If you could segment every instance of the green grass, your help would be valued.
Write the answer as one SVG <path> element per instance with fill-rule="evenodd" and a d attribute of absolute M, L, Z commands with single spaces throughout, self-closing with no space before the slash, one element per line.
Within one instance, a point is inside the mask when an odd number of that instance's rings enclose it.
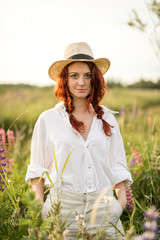
<path fill-rule="evenodd" d="M 42 223 L 38 216 L 40 210 L 39 206 L 35 204 L 34 197 L 30 190 L 29 186 L 25 184 L 24 180 L 27 167 L 30 157 L 30 144 L 33 127 L 40 113 L 55 106 L 58 101 L 54 98 L 54 91 L 53 87 L 48 87 L 42 88 L 19 85 L 20 86 L 1 86 L 0 91 L 1 114 L 0 117 L 0 127 L 8 129 L 18 116 L 22 115 L 14 124 L 11 129 L 13 129 L 16 135 L 16 141 L 13 149 L 10 154 L 14 161 L 14 171 L 9 171 L 8 176 L 12 183 L 16 197 L 15 204 L 19 205 L 20 213 L 14 207 L 7 192 L 4 193 L 0 192 L 0 239 L 37 239 L 38 233 L 45 237 L 47 224 L 51 224 L 56 219 L 51 216 L 47 223 Z M 130 212 L 127 207 L 122 216 L 123 224 L 126 231 L 133 225 L 137 234 L 144 232 L 143 225 L 144 211 L 154 205 L 160 211 L 160 201 L 159 197 L 160 189 L 159 179 L 160 173 L 160 90 L 151 90 L 119 88 L 112 88 L 101 103 L 113 110 L 118 110 L 120 114 L 115 115 L 118 121 L 122 135 L 125 147 L 128 165 L 132 155 L 132 148 L 136 149 L 142 158 L 142 163 L 131 170 L 134 181 L 132 188 L 135 201 L 135 212 Z M 52 233 L 57 231 L 55 229 L 51 229 Z M 59 206 L 55 206 L 59 210 Z M 96 238 L 100 240 L 104 238 Z M 47 237 L 43 239 L 49 239 Z"/>
<path fill-rule="evenodd" d="M 34 123 L 37 118 L 41 112 L 48 109 L 53 107 L 58 102 L 54 95 L 54 87 L 44 87 L 40 88 L 36 87 L 25 87 L 20 85 L 16 86 L 5 86 L 1 85 L 0 95 L 1 111 L 0 124 L 6 124 L 6 128 L 20 115 L 26 112 L 24 116 L 19 121 L 20 123 L 27 124 Z M 124 106 L 128 114 L 129 112 L 132 114 L 135 108 L 135 106 L 141 114 L 146 115 L 160 114 L 160 90 L 126 89 L 128 88 L 114 88 L 109 91 L 109 94 L 106 94 L 104 99 L 102 103 L 111 109 L 121 111 L 119 110 Z"/>

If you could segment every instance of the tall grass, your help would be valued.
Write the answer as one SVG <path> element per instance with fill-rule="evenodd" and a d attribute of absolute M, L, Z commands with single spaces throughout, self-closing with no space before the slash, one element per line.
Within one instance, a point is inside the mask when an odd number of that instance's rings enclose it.
<path fill-rule="evenodd" d="M 40 113 L 47 109 L 52 108 L 57 102 L 54 96 L 54 90 L 52 87 L 42 88 L 24 88 L 23 86 L 11 88 L 5 86 L 0 91 L 1 112 L 0 121 L 0 127 L 8 129 L 18 116 L 22 115 L 14 124 L 12 127 L 16 135 L 16 139 L 14 147 L 9 154 L 14 160 L 13 170 L 7 172 L 8 186 L 8 191 L 0 192 L 0 239 L 57 239 L 62 237 L 62 232 L 66 229 L 58 216 L 60 216 L 60 205 L 53 204 L 53 214 L 44 224 L 40 216 L 41 204 L 34 200 L 34 196 L 29 185 L 24 182 L 26 171 L 30 156 L 30 142 L 34 124 Z M 130 237 L 132 233 L 140 235 L 144 232 L 143 224 L 145 211 L 154 205 L 160 212 L 160 183 L 159 179 L 160 173 L 160 96 L 160 90 L 141 90 L 116 88 L 110 90 L 109 95 L 106 95 L 102 103 L 111 109 L 120 111 L 120 115 L 115 115 L 118 121 L 121 131 L 125 146 L 128 165 L 132 173 L 134 181 L 133 185 L 131 186 L 134 199 L 134 209 L 132 212 L 127 206 L 121 217 L 126 233 L 130 228 Z M 134 167 L 131 167 L 130 162 L 133 157 L 133 149 L 139 153 L 141 160 L 140 164 L 136 163 Z M 102 232 L 98 232 L 94 239 L 103 239 L 104 236 Z M 10 198 L 14 193 L 14 203 Z M 48 188 L 44 189 L 48 194 Z M 58 215 L 53 215 L 56 211 Z M 50 232 L 51 238 L 48 237 Z"/>

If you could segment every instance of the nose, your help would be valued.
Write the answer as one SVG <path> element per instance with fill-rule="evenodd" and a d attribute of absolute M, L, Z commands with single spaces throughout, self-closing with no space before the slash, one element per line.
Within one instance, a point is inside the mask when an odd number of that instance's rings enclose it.
<path fill-rule="evenodd" d="M 84 79 L 83 75 L 82 77 L 81 75 L 79 78 L 78 84 L 81 86 L 83 86 L 85 84 Z"/>

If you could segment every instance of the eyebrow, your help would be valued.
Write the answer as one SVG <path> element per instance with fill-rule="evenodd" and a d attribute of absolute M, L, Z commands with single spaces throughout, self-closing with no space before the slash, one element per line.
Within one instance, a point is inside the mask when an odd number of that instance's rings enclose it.
<path fill-rule="evenodd" d="M 74 73 L 78 74 L 78 72 L 68 72 L 70 75 L 70 73 Z M 91 70 L 90 72 L 86 72 L 85 75 L 87 73 L 91 73 Z"/>

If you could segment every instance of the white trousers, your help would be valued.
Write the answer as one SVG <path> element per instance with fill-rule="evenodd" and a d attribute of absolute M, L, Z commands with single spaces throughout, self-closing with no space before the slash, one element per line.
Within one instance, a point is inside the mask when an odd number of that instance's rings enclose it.
<path fill-rule="evenodd" d="M 123 239 L 122 234 L 124 235 L 124 231 L 120 220 L 120 216 L 123 210 L 120 204 L 117 200 L 113 195 L 113 190 L 109 190 L 103 197 L 99 199 L 101 192 L 82 193 L 68 192 L 66 191 L 61 193 L 59 199 L 62 203 L 61 216 L 62 214 L 62 220 L 64 220 L 69 212 L 71 212 L 67 220 L 67 225 L 70 224 L 68 228 L 68 233 L 64 240 L 75 240 L 78 232 L 78 225 L 75 219 L 77 214 L 84 217 L 84 223 L 88 234 L 96 234 L 98 228 L 105 230 L 107 235 L 106 239 L 110 240 L 112 239 L 121 240 Z M 46 218 L 49 211 L 50 211 L 52 202 L 57 200 L 57 195 L 52 188 L 43 206 L 42 213 L 42 218 Z M 92 218 L 92 223 L 90 222 Z M 97 201 L 95 205 L 96 199 Z"/>

